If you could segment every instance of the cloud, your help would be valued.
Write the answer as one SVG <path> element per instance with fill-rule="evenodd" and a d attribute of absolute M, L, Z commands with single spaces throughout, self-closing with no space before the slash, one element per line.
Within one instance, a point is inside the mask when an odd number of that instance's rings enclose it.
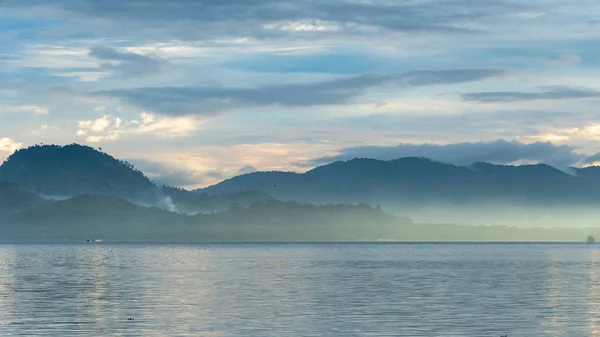
<path fill-rule="evenodd" d="M 467 101 L 472 101 L 484 103 L 507 102 L 518 102 L 536 100 L 560 100 L 575 99 L 594 98 L 600 96 L 600 92 L 592 89 L 567 87 L 568 86 L 552 86 L 548 87 L 544 87 L 545 90 L 538 92 L 489 92 L 467 93 L 461 94 L 462 98 Z"/>
<path fill-rule="evenodd" d="M 2 162 L 7 159 L 10 155 L 23 146 L 23 144 L 15 141 L 9 138 L 0 138 L 0 162 Z"/>
<path fill-rule="evenodd" d="M 217 180 L 221 180 L 226 177 L 223 172 L 213 169 L 199 169 L 183 167 L 168 163 L 145 159 L 137 158 L 127 160 L 130 162 L 138 169 L 158 184 L 169 186 L 183 187 L 200 185 Z"/>
<path fill-rule="evenodd" d="M 257 172 L 258 170 L 257 168 L 251 165 L 246 165 L 244 166 L 238 170 L 237 175 L 249 174 L 250 173 Z"/>
<path fill-rule="evenodd" d="M 573 54 L 567 54 L 560 56 L 557 60 L 553 60 L 552 59 L 551 64 L 558 66 L 573 66 L 581 63 L 582 59 L 579 55 Z"/>
<path fill-rule="evenodd" d="M 586 158 L 583 162 L 584 164 L 589 165 L 594 164 L 600 162 L 600 153 L 596 153 L 596 154 L 590 156 Z"/>
<path fill-rule="evenodd" d="M 367 74 L 315 83 L 287 84 L 251 88 L 233 87 L 146 87 L 131 89 L 119 89 L 95 92 L 95 95 L 107 96 L 117 98 L 126 103 L 145 109 L 171 115 L 186 115 L 195 114 L 207 116 L 214 115 L 226 110 L 245 107 L 283 106 L 291 107 L 346 104 L 362 94 L 368 89 L 388 85 L 404 88 L 446 84 L 455 84 L 476 81 L 502 75 L 505 71 L 494 69 L 457 69 L 442 71 L 415 71 L 399 74 Z"/>
<path fill-rule="evenodd" d="M 78 124 L 79 128 L 83 130 L 89 130 L 93 132 L 102 132 L 106 130 L 111 124 L 111 120 L 112 116 L 108 115 L 106 115 L 102 117 L 94 120 L 89 120 L 79 121 Z"/>
<path fill-rule="evenodd" d="M 139 120 L 129 120 L 125 122 L 122 118 L 108 115 L 92 120 L 83 120 L 78 122 L 78 127 L 77 136 L 85 137 L 86 141 L 92 143 L 97 143 L 103 141 L 113 141 L 119 139 L 122 135 L 129 134 L 155 134 L 164 137 L 168 137 L 172 138 L 185 136 L 198 129 L 203 122 L 193 117 L 164 117 L 158 118 L 150 113 L 142 112 Z"/>
<path fill-rule="evenodd" d="M 405 157 L 424 157 L 443 162 L 459 165 L 470 165 L 477 162 L 486 162 L 498 164 L 506 164 L 522 162 L 536 162 L 545 163 L 556 167 L 563 168 L 578 164 L 585 159 L 584 155 L 577 153 L 575 148 L 567 145 L 556 145 L 549 142 L 522 143 L 514 141 L 498 140 L 491 142 L 457 143 L 444 145 L 430 144 L 401 144 L 394 146 L 360 146 L 341 149 L 337 155 L 317 158 L 310 161 L 306 165 L 318 165 L 341 160 L 348 160 L 356 158 L 372 158 L 382 160 L 390 160 Z"/>
<path fill-rule="evenodd" d="M 104 116 L 94 120 L 83 120 L 78 122 L 78 130 L 76 134 L 79 136 L 85 137 L 86 141 L 92 143 L 97 143 L 103 141 L 113 141 L 118 139 L 123 131 L 119 130 L 121 123 L 121 119 L 110 115 L 104 115 Z"/>
<path fill-rule="evenodd" d="M 49 124 L 43 124 L 39 126 L 39 128 L 33 131 L 34 134 L 38 134 L 38 135 L 46 132 L 50 130 L 57 131 L 61 130 L 57 127 L 48 125 Z"/>
<path fill-rule="evenodd" d="M 179 39 L 210 38 L 232 36 L 249 36 L 261 38 L 273 36 L 295 34 L 334 34 L 341 30 L 352 32 L 359 31 L 376 34 L 382 30 L 413 33 L 432 32 L 451 34 L 478 31 L 472 23 L 501 16 L 509 16 L 522 11 L 525 6 L 519 6 L 507 1 L 488 2 L 467 0 L 444 1 L 440 0 L 399 3 L 382 0 L 363 2 L 349 0 L 319 1 L 234 0 L 204 1 L 172 0 L 168 2 L 161 0 L 130 0 L 126 1 L 112 0 L 62 0 L 51 2 L 44 0 L 4 0 L 0 6 L 22 6 L 43 5 L 63 11 L 84 22 L 93 23 L 99 28 L 105 28 L 104 33 L 136 33 L 140 31 L 150 31 Z"/>
<path fill-rule="evenodd" d="M 203 121 L 193 117 L 164 117 L 158 118 L 152 114 L 145 112 L 141 113 L 141 120 L 137 124 L 138 126 L 135 132 L 144 133 L 154 133 L 166 137 L 178 137 L 185 136 L 192 132 L 197 130 L 203 123 Z"/>
<path fill-rule="evenodd" d="M 49 113 L 49 109 L 35 105 L 27 105 L 5 106 L 1 106 L 0 104 L 0 114 L 4 109 L 4 111 L 13 112 L 18 112 L 29 113 L 39 115 L 44 115 Z"/>
<path fill-rule="evenodd" d="M 121 51 L 115 48 L 104 46 L 95 46 L 90 49 L 89 56 L 93 57 L 101 61 L 101 68 L 121 75 L 134 76 L 143 75 L 160 71 L 166 63 L 166 61 L 148 56 L 131 52 Z"/>

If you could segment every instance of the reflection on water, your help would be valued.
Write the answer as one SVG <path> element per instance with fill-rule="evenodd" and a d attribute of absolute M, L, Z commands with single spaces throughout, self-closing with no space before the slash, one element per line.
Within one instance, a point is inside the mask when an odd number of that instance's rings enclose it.
<path fill-rule="evenodd" d="M 103 245 L 0 245 L 0 335 L 73 336 L 500 336 L 600 336 L 600 251 L 596 245 L 524 244 L 394 244 L 234 245 Z"/>

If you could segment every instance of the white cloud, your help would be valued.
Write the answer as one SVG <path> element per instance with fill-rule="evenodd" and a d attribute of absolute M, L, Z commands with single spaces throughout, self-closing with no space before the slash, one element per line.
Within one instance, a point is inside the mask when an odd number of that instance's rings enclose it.
<path fill-rule="evenodd" d="M 150 113 L 142 112 L 141 115 L 141 119 L 142 123 L 147 124 L 151 123 L 153 122 L 155 117 L 151 114 Z"/>
<path fill-rule="evenodd" d="M 144 133 L 156 133 L 161 136 L 172 137 L 178 137 L 185 136 L 199 128 L 204 122 L 198 118 L 190 116 L 174 117 L 165 117 L 157 118 L 152 114 L 145 112 L 141 113 L 141 122 L 137 128 L 137 132 Z"/>
<path fill-rule="evenodd" d="M 86 141 L 89 142 L 94 143 L 99 142 L 104 139 L 103 138 L 102 136 L 90 136 L 86 138 Z"/>
<path fill-rule="evenodd" d="M 566 141 L 570 139 L 570 137 L 566 135 L 548 134 L 544 134 L 540 135 L 530 136 L 527 138 L 533 139 L 537 141 L 553 142 L 557 142 Z"/>
<path fill-rule="evenodd" d="M 303 20 L 299 21 L 282 21 L 274 23 L 266 24 L 262 27 L 265 29 L 268 30 L 277 30 L 299 32 L 318 31 L 322 32 L 329 31 L 337 31 L 341 29 L 339 24 L 318 20 Z"/>
<path fill-rule="evenodd" d="M 9 156 L 17 150 L 23 146 L 23 144 L 15 141 L 9 138 L 0 138 L 0 160 L 3 161 Z"/>
<path fill-rule="evenodd" d="M 104 136 L 96 136 L 98 135 L 92 136 L 88 136 L 86 137 L 86 141 L 90 143 L 97 143 L 103 141 L 113 141 L 117 140 L 120 136 L 120 134 L 115 132 L 108 134 Z"/>
<path fill-rule="evenodd" d="M 121 124 L 121 118 L 108 115 L 104 116 L 94 120 L 83 120 L 78 122 L 79 129 L 75 135 L 85 137 L 86 141 L 91 143 L 95 143 L 106 140 L 107 141 L 113 141 L 118 139 L 122 133 L 117 126 Z"/>
<path fill-rule="evenodd" d="M 185 136 L 199 128 L 203 121 L 194 117 L 159 117 L 147 112 L 142 112 L 139 120 L 129 120 L 125 121 L 121 118 L 110 115 L 106 115 L 94 120 L 83 120 L 78 122 L 78 127 L 77 136 L 84 137 L 87 142 L 94 143 L 105 141 L 113 141 L 119 139 L 121 135 L 128 134 L 155 134 L 159 136 L 172 138 Z"/>
<path fill-rule="evenodd" d="M 111 119 L 115 119 L 110 115 L 106 115 L 102 117 L 94 120 L 87 120 L 79 121 L 78 124 L 80 130 L 96 132 L 102 132 L 106 130 L 111 124 Z"/>
<path fill-rule="evenodd" d="M 586 124 L 580 127 L 562 128 L 546 128 L 545 132 L 527 137 L 527 138 L 539 141 L 547 141 L 555 143 L 559 143 L 583 141 L 596 141 L 600 140 L 600 124 L 593 124 Z"/>
<path fill-rule="evenodd" d="M 34 134 L 41 134 L 49 130 L 55 130 L 55 131 L 59 130 L 59 128 L 54 126 L 51 126 L 47 124 L 41 124 L 38 129 L 33 131 Z"/>
<path fill-rule="evenodd" d="M 13 105 L 11 106 L 0 106 L 0 113 L 4 110 L 8 112 L 19 112 L 35 114 L 41 115 L 49 113 L 49 109 L 36 105 Z"/>
<path fill-rule="evenodd" d="M 103 105 L 101 106 L 96 107 L 95 106 L 94 111 L 99 112 L 104 111 L 106 108 L 107 107 Z"/>

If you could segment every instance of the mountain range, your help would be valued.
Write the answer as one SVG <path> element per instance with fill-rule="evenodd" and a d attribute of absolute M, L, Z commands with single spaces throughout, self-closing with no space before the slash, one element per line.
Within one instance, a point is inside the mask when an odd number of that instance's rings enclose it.
<path fill-rule="evenodd" d="M 304 173 L 282 172 L 258 172 L 237 176 L 212 186 L 194 191 L 156 184 L 126 161 L 119 160 L 97 149 L 76 144 L 64 146 L 51 145 L 35 146 L 14 152 L 0 167 L 0 235 L 13 239 L 38 237 L 47 239 L 74 238 L 96 235 L 118 239 L 236 240 L 241 239 L 255 240 L 418 239 L 443 238 L 457 240 L 462 237 L 477 240 L 495 233 L 506 238 L 528 238 L 523 231 L 513 234 L 514 229 L 493 230 L 487 227 L 476 230 L 470 226 L 432 227 L 423 223 L 447 223 L 577 227 L 595 226 L 600 198 L 600 168 L 594 167 L 560 170 L 544 164 L 515 166 L 478 163 L 468 166 L 457 166 L 420 158 L 402 158 L 390 161 L 363 159 L 336 162 L 317 167 Z"/>
<path fill-rule="evenodd" d="M 184 213 L 212 212 L 225 210 L 233 203 L 247 205 L 255 201 L 264 201 L 272 199 L 264 193 L 256 191 L 245 191 L 222 194 L 214 194 L 198 193 L 179 188 L 159 185 L 153 182 L 127 161 L 119 160 L 99 150 L 86 146 L 72 144 L 67 146 L 49 145 L 39 145 L 16 151 L 0 166 L 0 182 L 11 183 L 13 188 L 18 187 L 22 189 L 21 193 L 28 193 L 47 199 L 59 200 L 77 196 L 90 195 L 101 195 L 118 197 L 143 206 L 151 206 Z M 0 191 L 8 186 L 0 186 Z"/>
<path fill-rule="evenodd" d="M 252 190 L 264 192 L 279 199 L 321 203 L 341 202 L 350 203 L 361 202 L 384 205 L 388 207 L 417 207 L 435 204 L 452 205 L 497 204 L 559 205 L 572 204 L 600 204 L 600 167 L 572 168 L 567 172 L 544 164 L 515 166 L 484 163 L 476 163 L 468 167 L 451 165 L 422 158 L 409 158 L 386 161 L 367 159 L 356 159 L 348 161 L 340 161 L 317 167 L 302 174 L 286 172 L 258 172 L 237 176 L 198 191 L 210 194 Z"/>

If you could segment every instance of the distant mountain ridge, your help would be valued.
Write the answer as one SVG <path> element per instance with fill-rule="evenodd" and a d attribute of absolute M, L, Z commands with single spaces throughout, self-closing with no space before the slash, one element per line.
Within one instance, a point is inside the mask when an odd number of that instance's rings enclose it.
<path fill-rule="evenodd" d="M 110 196 L 89 196 L 85 195 L 58 201 L 50 201 L 46 204 L 9 214 L 0 214 L 0 241 L 80 241 L 99 238 L 110 241 L 136 241 L 140 240 L 161 241 L 183 241 L 276 240 L 373 240 L 394 236 L 405 226 L 412 224 L 409 219 L 397 217 L 387 214 L 380 209 L 364 205 L 337 205 L 319 206 L 290 202 L 274 201 L 254 202 L 246 207 L 233 204 L 228 210 L 209 214 L 184 215 L 153 207 L 146 207 L 134 204 L 119 198 Z"/>
<path fill-rule="evenodd" d="M 582 235 L 599 235 L 597 231 L 569 233 L 567 229 L 554 232 L 508 228 L 517 221 L 526 226 L 596 226 L 600 215 L 600 167 L 573 168 L 566 172 L 544 164 L 515 166 L 476 163 L 467 167 L 441 163 L 422 158 L 404 158 L 388 161 L 361 158 L 348 161 L 340 161 L 317 167 L 304 173 L 280 172 L 258 172 L 237 176 L 210 187 L 195 191 L 157 185 L 130 164 L 90 147 L 74 144 L 65 146 L 43 145 L 17 151 L 0 166 L 0 240 L 79 240 L 103 235 L 110 240 L 341 240 L 494 240 L 500 238 L 504 240 L 550 240 L 564 238 L 575 240 Z M 483 227 L 423 225 L 424 223 L 499 224 L 504 226 Z M 507 204 L 518 205 L 522 210 L 510 210 Z M 504 216 L 514 211 L 512 219 Z"/>
<path fill-rule="evenodd" d="M 90 147 L 73 144 L 68 146 L 45 145 L 19 150 L 0 166 L 0 180 L 14 185 L 0 185 L 0 197 L 11 199 L 0 212 L 14 212 L 38 206 L 49 199 L 62 199 L 87 195 L 118 197 L 141 206 L 157 207 L 167 211 L 189 214 L 223 212 L 233 204 L 247 206 L 257 201 L 264 202 L 277 200 L 319 204 L 358 204 L 381 205 L 386 211 L 422 222 L 488 223 L 492 218 L 496 224 L 513 224 L 517 221 L 525 225 L 535 222 L 556 225 L 581 220 L 582 211 L 586 213 L 586 224 L 594 225 L 600 213 L 600 167 L 573 168 L 565 172 L 545 164 L 515 166 L 478 163 L 468 166 L 457 166 L 420 158 L 410 157 L 387 161 L 361 158 L 348 161 L 340 161 L 317 167 L 304 173 L 282 172 L 258 172 L 237 176 L 210 187 L 194 191 L 157 185 L 130 164 Z"/>
<path fill-rule="evenodd" d="M 524 202 L 541 205 L 573 203 L 600 204 L 600 167 L 573 168 L 570 174 L 545 164 L 513 166 L 484 163 L 476 163 L 467 167 L 442 163 L 423 158 L 408 157 L 387 161 L 360 158 L 347 161 L 340 161 L 317 167 L 302 174 L 283 172 L 257 172 L 234 177 L 212 186 L 199 190 L 204 193 L 229 193 L 237 191 L 250 190 L 261 191 L 280 199 L 322 203 L 338 202 L 355 203 L 420 205 L 436 203 L 448 204 L 489 203 L 497 202 L 518 203 Z"/>

